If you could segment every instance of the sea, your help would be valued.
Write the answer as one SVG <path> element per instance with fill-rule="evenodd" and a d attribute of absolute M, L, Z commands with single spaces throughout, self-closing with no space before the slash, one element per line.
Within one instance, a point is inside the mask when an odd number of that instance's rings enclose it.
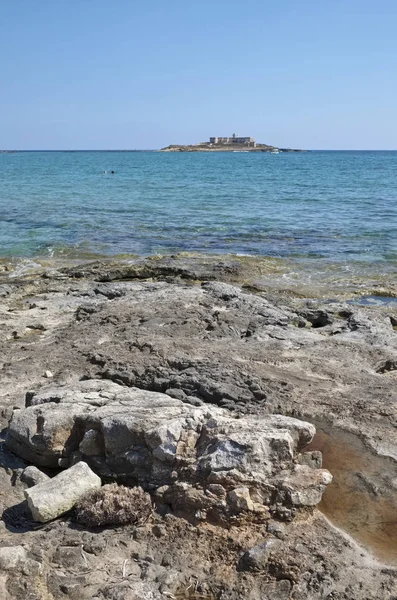
<path fill-rule="evenodd" d="M 241 152 L 193 153 L 146 151 L 124 152 L 110 151 L 35 152 L 0 153 L 0 259 L 25 269 L 43 260 L 60 259 L 86 260 L 106 256 L 140 256 L 191 253 L 267 257 L 279 265 L 280 279 L 296 283 L 305 277 L 317 282 L 332 277 L 334 282 L 381 282 L 383 288 L 397 274 L 397 151 L 315 151 L 277 154 Z"/>

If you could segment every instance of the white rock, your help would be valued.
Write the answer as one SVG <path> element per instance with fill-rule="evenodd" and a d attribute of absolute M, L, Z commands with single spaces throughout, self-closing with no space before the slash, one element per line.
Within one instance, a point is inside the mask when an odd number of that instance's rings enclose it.
<path fill-rule="evenodd" d="M 49 378 L 53 378 L 53 374 L 50 370 L 46 370 L 44 376 L 44 377 Z"/>
<path fill-rule="evenodd" d="M 27 560 L 26 550 L 21 546 L 11 546 L 9 547 L 0 548 L 0 569 L 5 570 L 9 570 L 14 569 Z"/>
<path fill-rule="evenodd" d="M 36 521 L 45 522 L 52 520 L 70 510 L 75 505 L 77 501 L 89 491 L 97 489 L 101 487 L 101 480 L 90 468 L 85 462 L 80 462 L 63 472 L 48 481 L 39 484 L 29 489 L 25 490 L 25 495 L 34 520 Z"/>

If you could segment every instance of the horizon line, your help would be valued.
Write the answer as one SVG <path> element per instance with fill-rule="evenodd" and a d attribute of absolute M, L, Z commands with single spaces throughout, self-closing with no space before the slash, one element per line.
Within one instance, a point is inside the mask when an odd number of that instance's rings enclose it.
<path fill-rule="evenodd" d="M 33 152 L 152 152 L 161 151 L 161 148 L 148 148 L 144 149 L 140 148 L 128 149 L 123 148 L 113 149 L 108 149 L 104 148 L 100 149 L 89 149 L 91 148 L 79 149 L 68 148 L 62 149 L 29 149 L 6 148 L 0 149 L 0 153 Z M 307 148 L 306 151 L 337 152 L 369 152 L 367 151 L 376 152 L 396 152 L 397 148 L 393 149 L 386 149 L 388 148 L 378 149 L 369 148 L 363 149 L 356 149 L 352 148 L 346 149 L 331 148 L 333 149 L 317 148 Z"/>

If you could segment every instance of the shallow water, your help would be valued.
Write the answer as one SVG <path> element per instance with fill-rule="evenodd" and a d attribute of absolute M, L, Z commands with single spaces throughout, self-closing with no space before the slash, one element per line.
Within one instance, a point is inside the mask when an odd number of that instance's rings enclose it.
<path fill-rule="evenodd" d="M 348 533 L 371 552 L 378 559 L 388 564 L 397 565 L 397 465 L 394 461 L 374 455 L 357 436 L 339 429 L 319 429 L 312 443 L 308 446 L 306 450 L 320 450 L 323 454 L 323 466 L 333 474 L 333 481 L 327 488 L 318 507 L 330 521 Z M 395 488 L 390 483 L 393 479 Z"/>
<path fill-rule="evenodd" d="M 383 305 L 397 306 L 397 297 L 381 296 L 363 296 L 352 300 L 347 301 L 348 304 L 356 304 L 366 306 L 385 306 Z"/>
<path fill-rule="evenodd" d="M 239 153 L 80 152 L 26 152 L 0 155 L 0 256 L 31 256 L 79 250 L 104 254 L 135 253 L 140 255 L 180 251 L 253 254 L 286 257 L 321 259 L 333 262 L 377 262 L 381 265 L 397 259 L 397 152 L 316 152 L 278 155 Z"/>
<path fill-rule="evenodd" d="M 36 268 L 30 261 L 86 260 L 105 256 L 166 254 L 180 252 L 261 256 L 274 259 L 270 269 L 264 268 L 258 285 L 306 296 L 329 298 L 352 294 L 361 296 L 382 295 L 397 296 L 397 152 L 328 152 L 286 153 L 275 156 L 265 153 L 61 152 L 24 152 L 0 155 L 0 271 L 4 260 L 11 261 L 15 276 L 24 275 Z"/>

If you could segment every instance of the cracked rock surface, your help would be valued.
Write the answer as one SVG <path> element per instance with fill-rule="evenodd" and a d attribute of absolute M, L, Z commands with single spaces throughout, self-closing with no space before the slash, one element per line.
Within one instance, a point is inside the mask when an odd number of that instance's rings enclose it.
<path fill-rule="evenodd" d="M 357 436 L 378 461 L 376 473 L 356 472 L 354 479 L 379 503 L 395 498 L 397 447 L 396 393 L 397 357 L 397 313 L 393 306 L 361 307 L 337 298 L 332 302 L 301 298 L 268 289 L 252 294 L 248 284 L 259 275 L 230 260 L 181 259 L 140 260 L 133 264 L 101 263 L 55 269 L 20 279 L 5 279 L 0 285 L 0 413 L 3 427 L 0 460 L 1 547 L 0 598 L 20 600 L 203 598 L 214 599 L 373 600 L 397 598 L 395 562 L 376 560 L 376 548 L 359 546 L 350 536 L 332 526 L 316 507 L 324 490 L 333 486 L 317 449 L 304 449 L 314 433 L 313 424 Z M 31 462 L 50 477 L 83 460 L 103 479 L 142 485 L 149 490 L 158 509 L 146 524 L 90 531 L 75 523 L 70 514 L 46 524 L 34 523 L 24 501 L 24 470 Z"/>
<path fill-rule="evenodd" d="M 298 452 L 313 439 L 315 428 L 309 423 L 280 415 L 232 417 L 226 410 L 208 405 L 192 406 L 165 394 L 124 387 L 109 381 L 87 380 L 73 386 L 45 387 L 38 393 L 28 394 L 28 408 L 15 411 L 9 425 L 6 441 L 7 447 L 29 462 L 46 467 L 69 467 L 79 460 L 85 461 L 102 477 L 144 487 L 180 513 L 196 515 L 198 510 L 202 521 L 207 510 L 226 519 L 230 514 L 244 512 L 267 516 L 269 508 L 275 511 L 317 505 L 325 488 L 332 478 L 328 471 L 295 464 Z M 27 492 L 28 500 L 32 503 L 37 487 Z M 41 502 L 45 490 L 40 485 L 38 496 Z M 40 513 L 46 512 L 52 515 L 50 506 Z M 88 477 L 81 476 L 88 486 Z M 75 493 L 73 480 L 71 498 Z"/>

